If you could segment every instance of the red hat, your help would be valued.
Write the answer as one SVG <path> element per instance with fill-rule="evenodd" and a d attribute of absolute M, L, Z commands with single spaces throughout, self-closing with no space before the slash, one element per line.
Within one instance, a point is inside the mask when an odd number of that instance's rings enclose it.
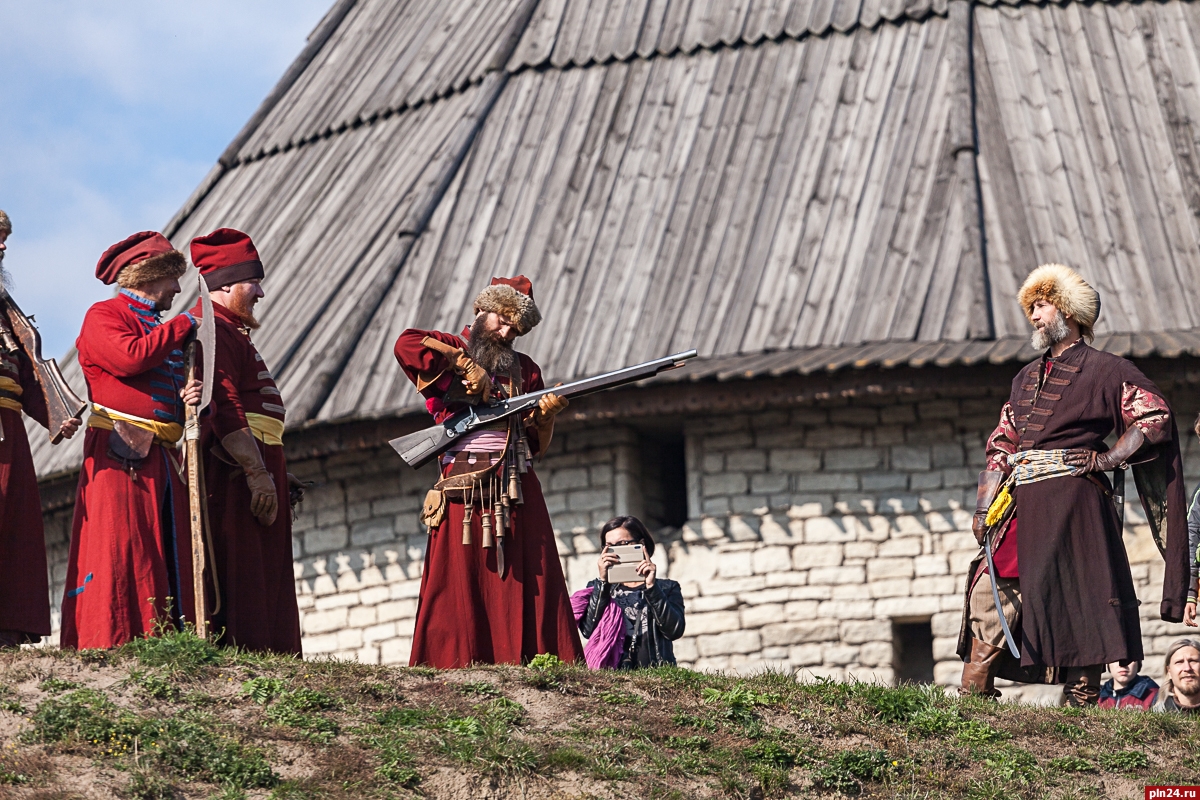
<path fill-rule="evenodd" d="M 186 259 L 160 232 L 144 231 L 135 234 L 107 249 L 97 263 L 96 277 L 108 286 L 115 282 L 125 288 L 134 288 L 164 277 L 181 277 L 186 269 Z"/>
<path fill-rule="evenodd" d="M 191 243 L 191 254 L 193 262 L 203 277 L 210 290 L 253 279 L 263 279 L 264 268 L 253 242 L 247 234 L 230 228 L 220 228 L 205 236 L 193 239 Z"/>
<path fill-rule="evenodd" d="M 520 336 L 526 334 L 541 321 L 541 316 L 534 300 L 530 280 L 521 274 L 513 278 L 503 278 L 493 277 L 489 286 L 477 296 L 474 305 L 477 312 L 495 312 L 508 317 L 514 324 Z"/>

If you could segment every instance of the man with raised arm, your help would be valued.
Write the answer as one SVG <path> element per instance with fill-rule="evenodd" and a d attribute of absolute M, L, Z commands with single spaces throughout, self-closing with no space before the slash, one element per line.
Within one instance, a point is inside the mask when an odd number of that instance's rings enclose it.
<path fill-rule="evenodd" d="M 265 267 L 249 235 L 223 227 L 191 242 L 191 258 L 210 290 L 216 324 L 215 368 L 211 412 L 205 416 L 203 444 L 206 492 L 215 560 L 209 571 L 217 578 L 209 597 L 219 597 L 219 606 L 211 624 L 221 643 L 252 650 L 301 655 L 301 638 L 293 568 L 292 519 L 288 502 L 291 491 L 300 492 L 299 482 L 287 472 L 282 443 L 285 417 L 284 401 L 269 369 L 250 337 L 259 326 L 253 307 L 265 295 L 260 285 Z"/>
<path fill-rule="evenodd" d="M 530 458 L 546 451 L 553 433 L 555 417 L 568 403 L 553 393 L 542 396 L 536 410 L 523 418 L 501 421 L 494 429 L 472 432 L 453 445 L 440 459 L 440 479 L 427 498 L 422 518 L 430 528 L 410 663 L 448 669 L 476 663 L 520 663 L 545 652 L 569 661 L 582 660 L 582 650 L 549 516 Z M 474 299 L 473 322 L 458 335 L 439 331 L 405 330 L 394 347 L 400 365 L 425 399 L 428 412 L 440 423 L 457 412 L 496 395 L 513 396 L 544 389 L 542 371 L 531 358 L 512 349 L 516 338 L 529 332 L 541 319 L 528 278 L 496 278 Z"/>
<path fill-rule="evenodd" d="M 84 445 L 84 461 L 79 479 L 62 611 L 61 646 L 68 648 L 110 648 L 154 631 L 159 627 L 194 622 L 188 495 L 176 446 L 183 434 L 184 402 L 199 402 L 199 382 L 186 383 L 183 352 L 197 322 L 188 311 L 164 322 L 160 314 L 171 308 L 187 259 L 160 233 L 144 230 L 107 249 L 97 264 L 96 275 L 105 285 L 118 284 L 119 294 L 88 309 L 76 345 L 91 404 Z"/>
<path fill-rule="evenodd" d="M 993 547 L 994 576 L 982 553 L 970 569 L 959 652 L 965 663 L 960 692 L 998 696 L 993 683 L 997 676 L 1020 681 L 1062 683 L 1068 705 L 1096 705 L 1105 663 L 1139 661 L 1143 658 L 1137 598 L 1122 538 L 1119 502 L 1107 473 L 1131 464 L 1143 490 L 1142 501 L 1166 560 L 1160 616 L 1171 623 L 1183 620 L 1188 591 L 1186 505 L 1178 437 L 1173 416 L 1161 391 L 1128 361 L 1089 346 L 1100 310 L 1100 296 L 1072 268 L 1050 263 L 1031 272 L 1017 298 L 1034 327 L 1033 344 L 1044 355 L 1020 370 L 986 448 L 987 469 L 980 476 L 973 532 Z M 1019 663 L 1007 650 L 1001 612 L 1020 651 Z M 1104 439 L 1115 432 L 1119 437 L 1110 449 Z"/>
<path fill-rule="evenodd" d="M 0 346 L 0 649 L 36 642 L 51 633 L 48 575 L 41 504 L 29 443 L 21 415 L 23 411 L 44 427 L 48 426 L 48 415 L 44 397 L 28 355 L 19 348 L 12 351 Z M 4 211 L 0 209 L 0 287 L 9 288 L 9 275 L 3 264 L 8 238 L 12 232 L 11 221 Z M 72 419 L 61 425 L 60 433 L 69 439 L 78 430 L 79 420 Z"/>

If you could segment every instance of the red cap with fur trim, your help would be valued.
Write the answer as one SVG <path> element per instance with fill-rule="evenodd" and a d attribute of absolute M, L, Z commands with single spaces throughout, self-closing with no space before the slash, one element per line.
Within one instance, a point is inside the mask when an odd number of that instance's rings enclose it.
<path fill-rule="evenodd" d="M 513 322 L 520 336 L 526 334 L 541 321 L 541 316 L 534 300 L 531 281 L 522 274 L 511 278 L 493 277 L 489 286 L 478 295 L 474 305 L 476 312 L 494 312 L 503 315 Z"/>
<path fill-rule="evenodd" d="M 182 253 L 176 250 L 167 238 L 160 233 L 152 231 L 144 231 L 135 234 L 107 249 L 98 262 L 96 268 L 96 277 L 108 286 L 115 282 L 123 288 L 134 288 L 164 277 L 180 278 L 186 269 L 186 260 Z"/>
<path fill-rule="evenodd" d="M 200 272 L 210 290 L 253 279 L 263 279 L 264 268 L 253 242 L 247 234 L 230 228 L 220 228 L 205 236 L 193 239 L 191 246 L 192 261 Z"/>

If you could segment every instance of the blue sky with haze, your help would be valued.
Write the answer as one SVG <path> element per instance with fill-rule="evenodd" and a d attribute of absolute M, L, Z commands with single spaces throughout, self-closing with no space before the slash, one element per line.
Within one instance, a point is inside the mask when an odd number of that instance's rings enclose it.
<path fill-rule="evenodd" d="M 0 206 L 12 217 L 14 229 L 5 263 L 13 275 L 13 293 L 27 313 L 36 314 L 46 354 L 60 356 L 72 346 L 87 306 L 112 294 L 94 278 L 95 262 L 106 247 L 136 231 L 161 228 L 179 208 L 297 54 L 333 0 L 122 0 L 118 3 L 97 3 L 92 0 L 0 0 Z"/>

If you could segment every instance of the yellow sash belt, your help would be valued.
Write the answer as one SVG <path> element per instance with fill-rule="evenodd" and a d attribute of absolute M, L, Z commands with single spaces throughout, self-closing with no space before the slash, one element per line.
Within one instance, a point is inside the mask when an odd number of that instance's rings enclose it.
<path fill-rule="evenodd" d="M 23 394 L 23 389 L 14 379 L 7 377 L 0 377 L 0 391 L 18 395 Z M 6 397 L 0 397 L 0 408 L 8 409 L 20 412 L 22 409 L 22 404 L 14 398 Z"/>
<path fill-rule="evenodd" d="M 183 436 L 184 428 L 180 423 L 166 423 L 143 418 L 109 409 L 93 402 L 87 426 L 107 430 L 113 430 L 113 420 L 119 420 L 154 433 L 156 441 L 161 444 L 174 446 Z"/>
<path fill-rule="evenodd" d="M 282 445 L 282 438 L 284 431 L 284 421 L 271 416 L 248 411 L 245 415 L 252 434 L 259 440 L 268 445 Z"/>

